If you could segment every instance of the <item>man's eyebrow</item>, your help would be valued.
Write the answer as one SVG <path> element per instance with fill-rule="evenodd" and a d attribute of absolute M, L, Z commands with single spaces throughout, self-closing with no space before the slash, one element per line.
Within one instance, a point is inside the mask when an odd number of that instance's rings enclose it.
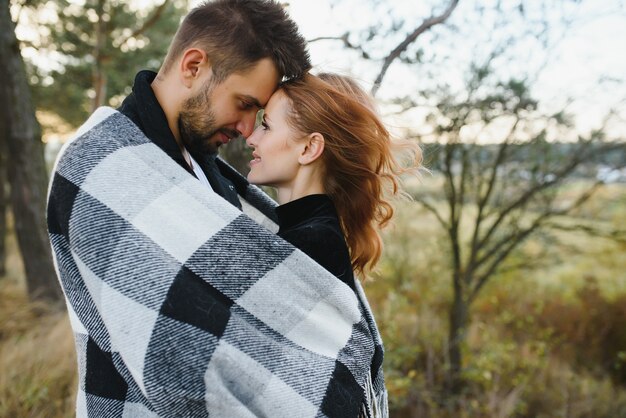
<path fill-rule="evenodd" d="M 249 95 L 241 95 L 242 99 L 259 108 L 263 108 L 263 107 L 257 98 L 254 97 Z"/>

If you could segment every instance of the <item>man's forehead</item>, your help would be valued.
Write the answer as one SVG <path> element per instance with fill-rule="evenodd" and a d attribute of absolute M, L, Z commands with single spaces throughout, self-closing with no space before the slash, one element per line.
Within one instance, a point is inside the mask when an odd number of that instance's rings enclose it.
<path fill-rule="evenodd" d="M 249 70 L 243 73 L 235 73 L 231 75 L 232 86 L 237 89 L 240 96 L 248 100 L 259 107 L 264 107 L 271 96 L 278 86 L 279 82 L 279 75 L 275 66 L 271 60 L 267 59 L 263 59 Z"/>
<path fill-rule="evenodd" d="M 264 108 L 266 107 L 276 88 L 267 88 L 263 86 L 256 86 L 256 88 L 241 90 L 236 94 L 238 98 L 259 108 Z"/>

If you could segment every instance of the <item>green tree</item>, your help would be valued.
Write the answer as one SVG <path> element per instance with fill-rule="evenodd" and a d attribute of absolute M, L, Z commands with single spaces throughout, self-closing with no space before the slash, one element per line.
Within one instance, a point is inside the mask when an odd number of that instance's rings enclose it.
<path fill-rule="evenodd" d="M 94 108 L 104 105 L 118 106 L 121 98 L 129 94 L 135 72 L 141 69 L 157 69 L 182 16 L 188 7 L 187 1 L 177 0 L 165 0 L 146 9 L 134 10 L 126 1 L 90 0 L 83 4 L 66 1 L 47 1 L 33 0 L 12 2 L 12 10 L 18 21 L 24 21 L 37 35 L 20 41 L 21 49 L 30 52 L 25 62 L 32 94 L 37 109 L 55 113 L 75 127 L 82 123 Z M 11 166 L 3 151 L 0 161 L 0 192 L 11 179 L 4 175 Z M 5 216 L 1 215 L 0 234 L 3 238 L 0 247 L 0 268 L 4 265 L 4 238 L 6 234 Z M 4 214 L 7 206 L 4 194 L 0 194 L 0 213 Z M 46 176 L 40 176 L 38 185 L 32 187 L 45 187 Z M 40 154 L 40 145 L 34 146 Z"/>
<path fill-rule="evenodd" d="M 470 323 L 470 308 L 486 284 L 506 271 L 533 268 L 546 259 L 527 260 L 511 257 L 529 237 L 541 234 L 543 241 L 559 245 L 555 231 L 577 229 L 611 237 L 624 234 L 616 231 L 604 231 L 592 222 L 578 222 L 574 225 L 567 217 L 587 202 L 605 181 L 598 173 L 598 164 L 609 164 L 610 154 L 625 149 L 624 139 L 607 140 L 605 125 L 572 143 L 561 143 L 563 136 L 573 131 L 573 127 L 561 113 L 545 114 L 540 111 L 525 82 L 516 80 L 500 81 L 488 67 L 474 67 L 467 82 L 467 96 L 439 95 L 440 102 L 429 116 L 439 145 L 426 147 L 431 158 L 431 166 L 445 178 L 442 193 L 416 193 L 414 198 L 433 214 L 445 232 L 450 252 L 450 265 L 453 293 L 450 315 L 448 346 L 450 388 L 455 393 L 462 391 L 463 351 L 466 331 Z M 493 145 L 479 145 L 484 133 L 490 131 Z M 581 182 L 582 178 L 587 185 L 574 191 L 567 185 Z M 616 168 L 624 166 L 621 160 Z"/>
<path fill-rule="evenodd" d="M 29 61 L 32 83 L 38 109 L 54 112 L 74 126 L 80 125 L 95 108 L 104 105 L 118 106 L 122 98 L 129 94 L 135 73 L 142 69 L 158 69 L 182 17 L 189 7 L 186 0 L 163 0 L 148 8 L 134 9 L 132 3 L 116 0 L 89 0 L 81 2 L 55 1 L 25 3 L 23 13 L 28 16 L 32 26 L 38 28 L 39 35 L 24 46 L 37 49 L 36 59 Z"/>

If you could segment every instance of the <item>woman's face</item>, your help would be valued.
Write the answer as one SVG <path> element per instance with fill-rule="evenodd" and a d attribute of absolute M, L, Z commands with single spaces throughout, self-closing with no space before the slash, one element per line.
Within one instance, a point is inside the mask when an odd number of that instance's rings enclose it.
<path fill-rule="evenodd" d="M 250 163 L 250 171 L 247 178 L 253 184 L 265 185 L 279 188 L 292 186 L 297 175 L 300 165 L 298 158 L 306 145 L 304 141 L 297 140 L 304 136 L 295 130 L 287 123 L 287 119 L 290 103 L 288 98 L 281 90 L 277 90 L 270 99 L 265 109 L 262 122 L 246 141 L 247 145 L 253 149 L 253 159 Z"/>

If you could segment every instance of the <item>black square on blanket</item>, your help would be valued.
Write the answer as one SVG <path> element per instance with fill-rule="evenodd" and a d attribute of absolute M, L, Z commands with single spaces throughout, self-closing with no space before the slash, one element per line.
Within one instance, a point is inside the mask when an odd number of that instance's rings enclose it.
<path fill-rule="evenodd" d="M 89 394 L 95 395 L 103 398 L 124 401 L 126 397 L 127 385 L 123 378 L 114 366 L 111 353 L 102 351 L 90 337 L 87 342 L 86 353 L 86 368 L 87 372 L 85 378 L 85 392 Z"/>
<path fill-rule="evenodd" d="M 321 408 L 321 410 L 326 416 L 335 418 L 340 417 L 357 417 L 364 397 L 363 389 L 358 384 L 349 370 L 340 362 L 336 360 L 333 376 L 327 389 Z"/>
<path fill-rule="evenodd" d="M 230 317 L 230 308 L 233 302 L 208 283 L 200 278 L 190 270 L 183 266 L 171 286 L 161 309 L 161 314 L 184 323 L 188 324 L 209 332 L 218 338 L 222 336 Z"/>
<path fill-rule="evenodd" d="M 48 230 L 50 234 L 56 234 L 63 235 L 67 240 L 69 237 L 69 222 L 74 202 L 79 191 L 78 187 L 57 173 L 55 173 L 47 209 L 47 214 Z"/>

